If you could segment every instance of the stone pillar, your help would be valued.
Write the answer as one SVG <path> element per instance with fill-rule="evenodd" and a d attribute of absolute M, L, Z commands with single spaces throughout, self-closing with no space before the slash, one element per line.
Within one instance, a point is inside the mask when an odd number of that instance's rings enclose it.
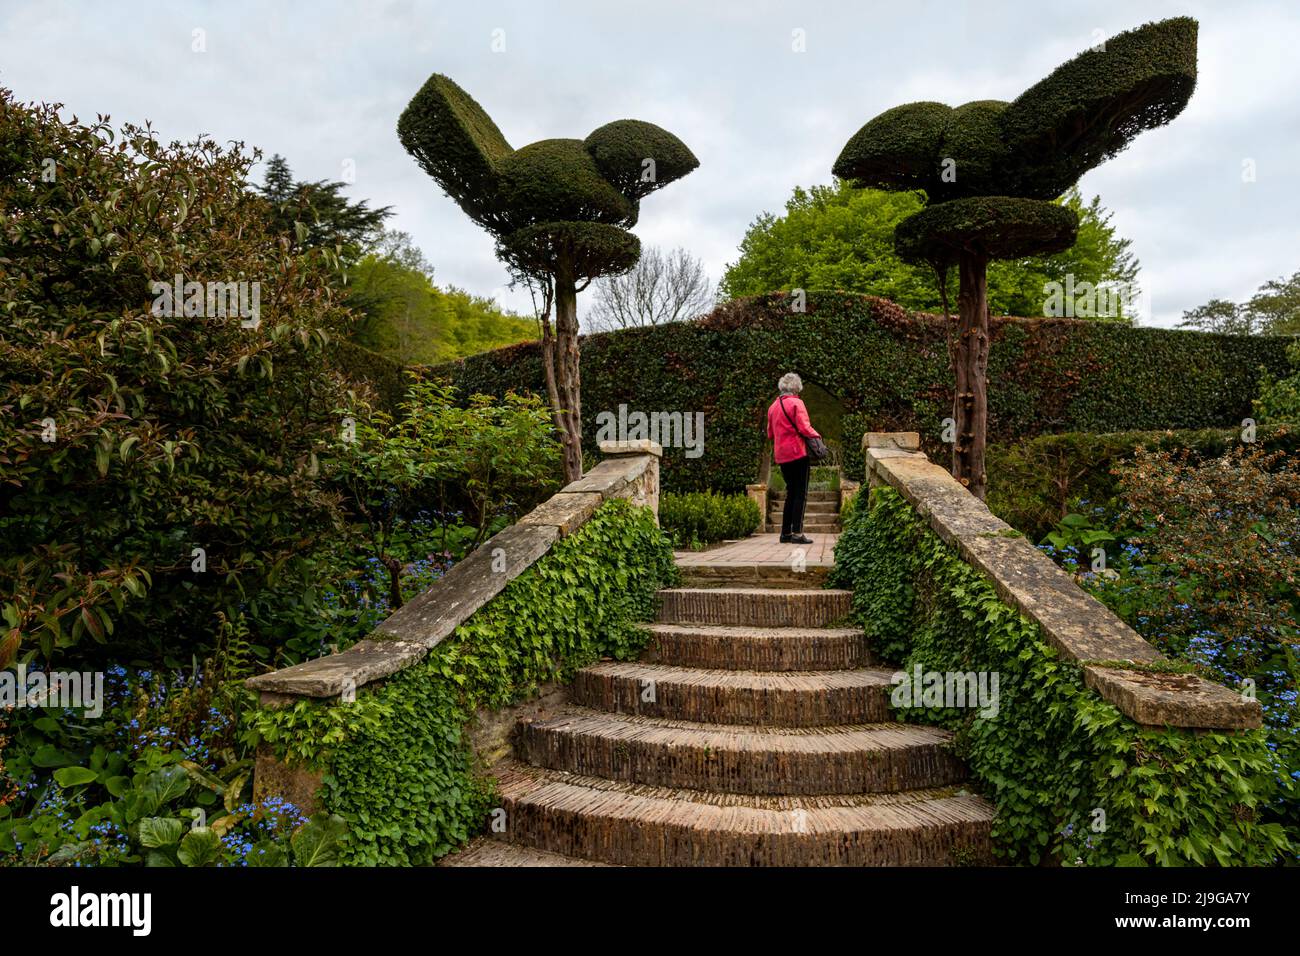
<path fill-rule="evenodd" d="M 764 482 L 759 484 L 750 484 L 746 486 L 746 495 L 757 504 L 760 512 L 760 531 L 767 531 L 766 525 L 768 512 L 767 505 L 767 486 Z"/>
<path fill-rule="evenodd" d="M 874 458 L 868 453 L 869 449 L 885 449 L 900 453 L 911 454 L 920 452 L 920 435 L 915 432 L 868 432 L 863 435 L 862 444 L 868 488 L 876 488 L 880 482 L 873 470 Z"/>
<path fill-rule="evenodd" d="M 599 449 L 602 455 L 610 459 L 621 459 L 643 457 L 647 459 L 644 471 L 633 480 L 631 493 L 624 495 L 638 505 L 651 508 L 658 524 L 660 468 L 660 463 L 662 456 L 662 445 L 644 438 L 630 441 L 603 441 L 599 443 Z"/>

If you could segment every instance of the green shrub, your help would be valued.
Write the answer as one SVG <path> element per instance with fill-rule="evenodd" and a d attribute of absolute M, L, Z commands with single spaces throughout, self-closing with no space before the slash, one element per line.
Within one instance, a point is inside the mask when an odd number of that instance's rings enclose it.
<path fill-rule="evenodd" d="M 995 514 L 1037 542 L 1068 514 L 1080 508 L 1110 507 L 1115 504 L 1118 480 L 1112 469 L 1134 458 L 1138 447 L 1154 451 L 1187 450 L 1192 460 L 1209 460 L 1242 444 L 1243 430 L 1239 428 L 1113 432 L 1103 433 L 1076 432 L 1040 436 L 1016 443 L 990 446 L 988 456 L 989 489 L 986 503 Z M 1300 454 L 1300 428 L 1283 426 L 1258 427 L 1254 437 L 1258 448 Z"/>
<path fill-rule="evenodd" d="M 695 492 L 683 494 L 664 493 L 660 499 L 660 523 L 665 532 L 670 535 L 675 548 L 694 548 L 720 541 L 747 537 L 757 529 L 762 519 L 758 505 L 746 495 L 726 495 L 713 492 Z"/>
<path fill-rule="evenodd" d="M 1300 708 L 1296 700 L 1300 673 L 1300 597 L 1295 589 L 1300 569 L 1300 457 L 1243 444 L 1220 456 L 1196 461 L 1188 452 L 1141 451 L 1119 468 L 1116 506 L 1067 516 L 1046 549 L 1092 593 L 1165 655 L 1194 664 L 1208 677 L 1230 686 L 1249 686 L 1261 706 L 1269 744 L 1282 764 L 1300 786 Z M 1300 839 L 1300 787 L 1287 775 L 1282 778 L 1285 789 L 1272 813 Z M 1105 571 L 1093 571 L 1096 546 L 1105 548 Z"/>
<path fill-rule="evenodd" d="M 1260 394 L 1254 403 L 1255 412 L 1260 422 L 1272 423 L 1279 422 L 1300 423 L 1300 338 L 1293 340 L 1286 353 L 1292 368 L 1291 375 L 1275 376 L 1266 372 L 1261 377 Z"/>
<path fill-rule="evenodd" d="M 331 347 L 350 321 L 336 301 L 337 259 L 331 247 L 299 252 L 275 228 L 270 204 L 248 189 L 247 174 L 256 157 L 208 140 L 164 145 L 147 129 L 63 120 L 53 106 L 24 106 L 0 92 L 0 247 L 0 532 L 0 665 L 32 654 L 57 663 L 74 653 L 84 661 L 187 661 L 210 645 L 218 614 L 257 600 L 275 584 L 311 587 L 317 554 L 335 538 L 343 519 L 337 501 L 314 470 L 313 451 L 336 433 L 350 381 L 336 368 Z M 170 305 L 156 284 L 171 289 L 177 275 L 201 289 Z M 220 284 L 246 282 L 243 315 Z M 206 571 L 194 571 L 195 548 L 205 551 Z M 258 283 L 258 315 L 252 315 L 253 283 Z"/>
<path fill-rule="evenodd" d="M 906 670 L 999 674 L 998 712 L 985 718 L 966 708 L 898 708 L 899 718 L 941 725 L 955 732 L 955 746 L 997 812 L 993 832 L 996 850 L 1010 862 L 1028 864 L 1057 861 L 1067 865 L 1263 865 L 1276 862 L 1290 847 L 1281 825 L 1260 820 L 1277 791 L 1282 768 L 1262 732 L 1199 732 L 1139 727 L 1084 686 L 1080 666 L 1060 659 L 1032 622 L 1000 600 L 989 581 L 959 558 L 893 489 L 875 489 L 868 507 L 856 506 L 837 545 L 831 586 L 852 588 L 854 617 L 863 624 L 875 652 Z"/>
<path fill-rule="evenodd" d="M 480 776 L 464 727 L 477 708 L 496 708 L 528 698 L 544 683 L 566 679 L 577 669 L 605 656 L 628 659 L 638 654 L 648 633 L 636 623 L 653 617 L 655 591 L 676 581 L 671 549 L 649 510 L 618 500 L 607 502 L 587 524 L 561 541 L 421 661 L 380 684 L 362 688 L 354 702 L 326 706 L 305 700 L 282 710 L 258 710 L 247 715 L 249 744 L 267 743 L 281 759 L 324 772 L 320 796 L 327 810 L 341 815 L 350 827 L 341 847 L 342 862 L 363 865 L 427 864 L 460 844 L 484 825 L 491 802 L 491 783 Z"/>
<path fill-rule="evenodd" d="M 585 442 L 594 448 L 597 413 L 626 403 L 631 409 L 697 411 L 705 413 L 706 454 L 688 459 L 681 448 L 666 448 L 662 478 L 665 491 L 705 489 L 737 493 L 757 478 L 765 444 L 765 414 L 781 374 L 792 370 L 829 392 L 843 407 L 845 477 L 862 480 L 861 435 L 868 430 L 913 430 L 921 432 L 927 452 L 946 458 L 950 450 L 941 441 L 944 419 L 951 415 L 952 397 L 946 326 L 941 318 L 908 313 L 884 299 L 834 292 L 808 292 L 805 312 L 794 311 L 791 296 L 776 294 L 727 302 L 699 321 L 589 335 L 583 339 L 581 363 Z M 1064 319 L 994 319 L 989 371 L 990 442 L 1020 441 L 1044 433 L 1233 426 L 1250 416 L 1261 372 L 1281 375 L 1287 368 L 1284 338 L 1224 335 Z M 435 369 L 466 394 L 530 390 L 544 395 L 545 385 L 536 343 L 527 343 L 470 357 Z"/>

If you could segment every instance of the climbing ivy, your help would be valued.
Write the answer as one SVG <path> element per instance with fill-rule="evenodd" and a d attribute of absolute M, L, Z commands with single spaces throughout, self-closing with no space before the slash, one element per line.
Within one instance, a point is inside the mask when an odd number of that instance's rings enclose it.
<path fill-rule="evenodd" d="M 874 489 L 867 507 L 852 508 L 838 545 L 830 586 L 853 589 L 853 616 L 862 624 L 876 653 L 906 670 L 998 673 L 998 712 L 983 718 L 973 709 L 898 708 L 898 717 L 946 727 L 955 732 L 955 746 L 997 812 L 993 835 L 998 853 L 1012 863 L 1082 865 L 1261 865 L 1276 862 L 1289 846 L 1281 825 L 1263 820 L 1281 773 L 1261 731 L 1204 733 L 1140 727 L 1083 685 L 1081 666 L 1061 659 L 1033 623 L 999 599 L 990 581 L 959 558 L 893 489 Z"/>
<path fill-rule="evenodd" d="M 427 658 L 378 685 L 363 688 L 354 702 L 326 706 L 305 700 L 281 710 L 260 710 L 248 716 L 250 743 L 266 743 L 280 759 L 324 774 L 319 796 L 326 809 L 345 818 L 350 829 L 339 851 L 342 862 L 356 865 L 416 865 L 430 863 L 462 843 L 482 826 L 492 805 L 492 782 L 478 765 L 465 727 L 478 708 L 496 708 L 528 699 L 546 682 L 567 680 L 575 670 L 603 657 L 634 658 L 648 633 L 636 625 L 652 616 L 655 591 L 676 581 L 671 548 L 649 510 L 619 499 L 605 504 L 586 525 L 564 539 L 430 652 Z"/>

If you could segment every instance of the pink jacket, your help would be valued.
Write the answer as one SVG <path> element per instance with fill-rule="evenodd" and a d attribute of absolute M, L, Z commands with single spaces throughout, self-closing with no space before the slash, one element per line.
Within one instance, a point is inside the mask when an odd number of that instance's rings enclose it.
<path fill-rule="evenodd" d="M 822 437 L 813 429 L 804 402 L 797 395 L 783 395 L 772 403 L 767 412 L 767 437 L 773 440 L 775 461 L 781 464 L 799 459 L 807 454 L 804 437 Z M 793 429 L 784 412 L 794 419 L 799 431 Z M 785 412 L 782 409 L 782 399 L 784 404 Z"/>

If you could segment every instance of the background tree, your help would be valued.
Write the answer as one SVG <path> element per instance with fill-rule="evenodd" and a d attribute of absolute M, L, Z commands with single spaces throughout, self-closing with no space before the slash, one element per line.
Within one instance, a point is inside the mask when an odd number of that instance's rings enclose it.
<path fill-rule="evenodd" d="M 442 289 L 433 282 L 434 270 L 406 233 L 387 231 L 370 252 L 348 270 L 346 305 L 359 316 L 350 337 L 353 341 L 404 366 L 441 362 L 534 338 L 537 328 L 535 321 L 505 311 L 491 298 L 479 297 L 453 287 Z"/>
<path fill-rule="evenodd" d="M 698 160 L 678 138 L 651 123 L 622 119 L 598 128 L 585 139 L 549 139 L 514 150 L 483 108 L 449 78 L 435 73 L 420 89 L 399 118 L 398 131 L 403 146 L 459 206 L 497 239 L 497 253 L 513 274 L 540 289 L 542 348 L 548 397 L 565 450 L 565 474 L 571 481 L 582 475 L 581 414 L 577 295 L 593 278 L 622 273 L 634 265 L 640 253 L 639 240 L 626 230 L 637 222 L 640 199 L 697 168 Z M 549 318 L 551 305 L 556 311 L 553 337 Z"/>
<path fill-rule="evenodd" d="M 1202 305 L 1184 312 L 1178 328 L 1188 328 L 1211 332 L 1230 334 L 1256 334 L 1259 330 L 1252 315 L 1236 303 L 1223 299 L 1215 298 Z"/>
<path fill-rule="evenodd" d="M 1246 302 L 1238 303 L 1216 298 L 1198 307 L 1185 311 L 1179 327 L 1231 334 L 1300 335 L 1300 270 L 1291 276 L 1268 281 Z"/>
<path fill-rule="evenodd" d="M 1076 183 L 1082 174 L 1123 149 L 1138 133 L 1167 123 L 1183 110 L 1195 87 L 1197 23 L 1192 18 L 1175 18 L 1125 32 L 1075 57 L 1010 103 L 988 100 L 953 108 L 934 102 L 912 103 L 885 111 L 851 137 L 833 167 L 834 174 L 863 186 L 895 190 L 924 190 L 928 205 L 897 225 L 894 248 L 903 258 L 932 266 L 945 288 L 949 269 L 958 267 L 958 317 L 954 355 L 954 416 L 953 475 L 982 499 L 986 485 L 984 458 L 987 426 L 987 369 L 989 341 L 988 262 L 1061 252 L 1075 244 L 1080 219 L 1073 210 L 1051 202 Z"/>
<path fill-rule="evenodd" d="M 606 330 L 650 326 L 692 318 L 707 310 L 713 303 L 712 286 L 702 262 L 680 247 L 665 255 L 661 250 L 653 247 L 643 253 L 635 266 L 624 274 L 600 280 L 595 287 L 595 301 L 588 315 L 588 325 L 593 328 Z"/>
<path fill-rule="evenodd" d="M 1246 304 L 1245 309 L 1255 320 L 1263 333 L 1277 335 L 1300 335 L 1300 270 L 1290 276 L 1266 282 Z"/>
<path fill-rule="evenodd" d="M 781 216 L 764 213 L 751 224 L 740 246 L 740 259 L 728 265 L 720 285 L 720 295 L 727 299 L 795 289 L 832 289 L 881 295 L 911 310 L 936 312 L 943 306 L 931 267 L 901 259 L 894 250 L 894 230 L 900 222 L 924 208 L 924 199 L 917 193 L 854 188 L 842 179 L 831 186 L 796 187 Z M 1067 277 L 1096 286 L 1124 287 L 1136 283 L 1139 266 L 1129 250 L 1131 241 L 1118 236 L 1098 196 L 1085 205 L 1077 189 L 1071 189 L 1060 202 L 1079 216 L 1078 240 L 1074 246 L 1058 254 L 989 263 L 988 302 L 993 314 L 1036 316 L 1044 313 L 1048 283 L 1064 283 Z M 1100 318 L 1129 319 L 1121 304 L 1114 315 Z"/>
<path fill-rule="evenodd" d="M 343 262 L 354 262 L 378 239 L 384 223 L 392 214 L 391 207 L 369 208 L 367 201 L 352 201 L 342 194 L 347 184 L 340 181 L 295 182 L 287 161 L 277 154 L 268 161 L 263 184 L 257 191 L 272 204 L 271 222 L 276 231 L 290 237 L 296 250 L 303 251 L 321 248 L 333 248 Z"/>

